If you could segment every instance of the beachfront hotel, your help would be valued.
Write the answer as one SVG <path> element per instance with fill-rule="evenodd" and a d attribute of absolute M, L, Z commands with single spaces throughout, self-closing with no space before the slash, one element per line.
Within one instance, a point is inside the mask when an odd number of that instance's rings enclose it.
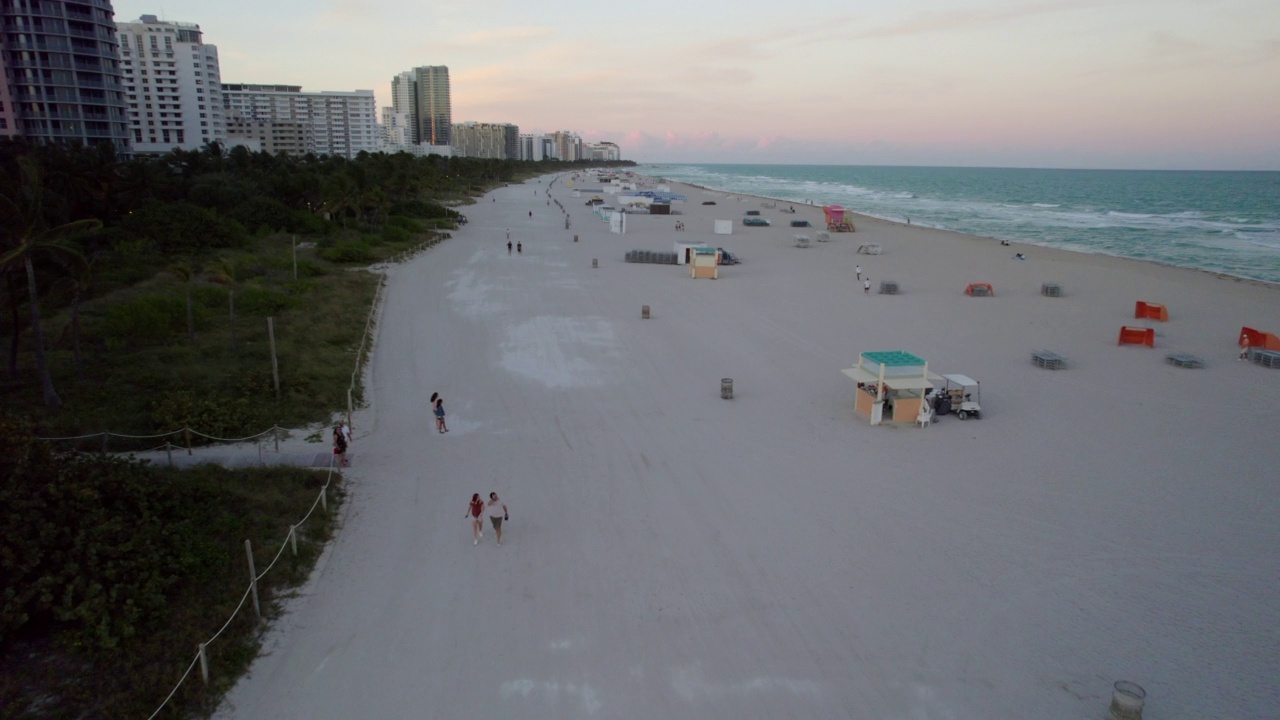
<path fill-rule="evenodd" d="M 222 90 L 228 128 L 228 146 L 244 145 L 253 151 L 264 151 L 272 153 L 332 155 L 351 159 L 361 152 L 378 152 L 376 103 L 372 90 L 303 92 L 298 85 L 224 84 Z"/>
<path fill-rule="evenodd" d="M 452 126 L 454 156 L 461 157 L 503 159 L 518 159 L 520 155 L 518 126 L 508 123 L 490 123 L 464 122 Z"/>
<path fill-rule="evenodd" d="M 204 43 L 199 24 L 161 21 L 154 15 L 142 15 L 138 20 L 119 24 L 119 42 L 133 150 L 139 154 L 162 154 L 176 149 L 197 150 L 212 142 L 226 144 L 227 135 L 223 114 L 223 104 L 217 46 Z"/>
<path fill-rule="evenodd" d="M 110 141 L 121 154 L 130 152 L 130 137 L 123 79 L 120 68 L 113 7 L 108 0 L 81 0 L 73 2 L 0 2 L 0 86 L 0 134 L 24 137 L 39 143 L 80 143 L 89 145 Z"/>

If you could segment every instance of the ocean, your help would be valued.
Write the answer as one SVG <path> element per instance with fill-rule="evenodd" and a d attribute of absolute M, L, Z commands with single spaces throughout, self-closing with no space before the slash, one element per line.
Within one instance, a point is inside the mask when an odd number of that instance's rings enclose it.
<path fill-rule="evenodd" d="M 727 192 L 758 195 L 794 203 L 839 204 L 857 213 L 982 236 L 1077 251 L 1128 257 L 1280 284 L 1280 172 L 1083 170 L 861 166 L 689 164 L 650 164 L 637 167 L 638 172 Z"/>

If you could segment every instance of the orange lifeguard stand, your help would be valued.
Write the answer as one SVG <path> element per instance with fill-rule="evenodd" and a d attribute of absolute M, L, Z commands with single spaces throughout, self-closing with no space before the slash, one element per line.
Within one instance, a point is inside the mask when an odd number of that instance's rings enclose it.
<path fill-rule="evenodd" d="M 1164 322 L 1168 322 L 1168 315 L 1167 308 L 1161 304 L 1150 303 L 1142 301 L 1137 301 L 1135 307 L 1135 312 L 1134 317 L 1140 319 L 1150 319 Z"/>
<path fill-rule="evenodd" d="M 1239 335 L 1237 344 L 1243 346 L 1247 340 L 1249 347 L 1276 351 L 1280 351 L 1280 339 L 1275 334 L 1262 332 L 1252 328 L 1246 327 L 1242 327 Z"/>
<path fill-rule="evenodd" d="M 854 227 L 851 221 L 846 215 L 845 209 L 839 205 L 831 205 L 827 206 L 823 206 L 823 209 L 827 224 L 827 230 L 834 232 L 855 232 Z"/>
<path fill-rule="evenodd" d="M 1142 328 L 1127 326 L 1123 326 L 1120 330 L 1118 341 L 1118 345 L 1131 344 L 1141 344 L 1154 349 L 1155 330 L 1151 328 Z"/>
<path fill-rule="evenodd" d="M 989 283 L 970 283 L 965 290 L 966 295 L 978 297 L 987 296 L 994 296 L 994 291 L 993 286 Z"/>

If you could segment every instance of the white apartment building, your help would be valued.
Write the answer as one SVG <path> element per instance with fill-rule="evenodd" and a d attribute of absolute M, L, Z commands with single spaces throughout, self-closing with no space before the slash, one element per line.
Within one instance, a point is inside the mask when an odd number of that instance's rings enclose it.
<path fill-rule="evenodd" d="M 526 161 L 538 161 L 554 158 L 554 145 L 551 139 L 545 135 L 521 134 L 519 138 L 519 159 Z"/>
<path fill-rule="evenodd" d="M 389 146 L 402 146 L 412 144 L 412 123 L 411 116 L 407 113 L 398 111 L 393 107 L 382 107 L 381 112 L 381 122 L 378 128 L 379 132 L 379 141 L 380 147 Z"/>
<path fill-rule="evenodd" d="M 359 152 L 378 152 L 377 108 L 373 90 L 302 92 L 300 86 L 241 84 L 223 84 L 224 107 L 232 126 L 228 141 L 231 145 L 253 140 L 262 141 L 265 134 L 290 132 L 304 148 L 296 152 L 354 158 Z M 295 152 L 289 148 L 279 147 L 274 151 Z"/>
<path fill-rule="evenodd" d="M 582 139 L 574 133 L 567 131 L 557 131 L 549 135 L 553 145 L 554 158 L 570 162 L 583 159 L 582 150 Z"/>
<path fill-rule="evenodd" d="M 619 146 L 614 143 L 606 141 L 597 143 L 593 143 L 583 146 L 583 159 L 595 161 L 617 161 L 621 159 L 621 152 Z"/>
<path fill-rule="evenodd" d="M 518 127 L 508 123 L 489 123 L 466 122 L 451 125 L 452 145 L 455 157 L 504 159 L 515 159 L 519 156 Z"/>
<path fill-rule="evenodd" d="M 190 23 L 161 21 L 154 15 L 142 15 L 137 21 L 118 23 L 118 36 L 132 150 L 139 154 L 163 154 L 175 149 L 197 150 L 212 142 L 225 144 L 227 133 L 225 124 L 218 55 L 216 46 L 203 43 L 199 25 Z"/>

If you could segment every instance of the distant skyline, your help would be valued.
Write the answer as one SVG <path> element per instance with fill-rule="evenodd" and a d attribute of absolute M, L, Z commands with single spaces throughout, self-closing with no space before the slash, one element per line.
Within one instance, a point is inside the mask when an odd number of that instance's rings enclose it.
<path fill-rule="evenodd" d="M 573 129 L 587 141 L 616 141 L 627 159 L 645 162 L 784 163 L 1037 167 L 1280 170 L 1280 4 L 1272 0 L 957 0 L 946 5 L 918 0 L 865 0 L 856 4 L 805 0 L 786 3 L 705 0 L 666 11 L 563 0 L 534 3 L 478 0 L 462 5 L 406 0 L 167 0 L 162 3 L 114 1 L 117 23 L 148 14 L 201 25 L 206 41 L 218 46 L 224 82 L 294 84 L 309 91 L 373 89 L 379 106 L 389 106 L 391 76 L 419 65 L 449 66 L 454 121 L 512 122 L 527 134 Z"/>

